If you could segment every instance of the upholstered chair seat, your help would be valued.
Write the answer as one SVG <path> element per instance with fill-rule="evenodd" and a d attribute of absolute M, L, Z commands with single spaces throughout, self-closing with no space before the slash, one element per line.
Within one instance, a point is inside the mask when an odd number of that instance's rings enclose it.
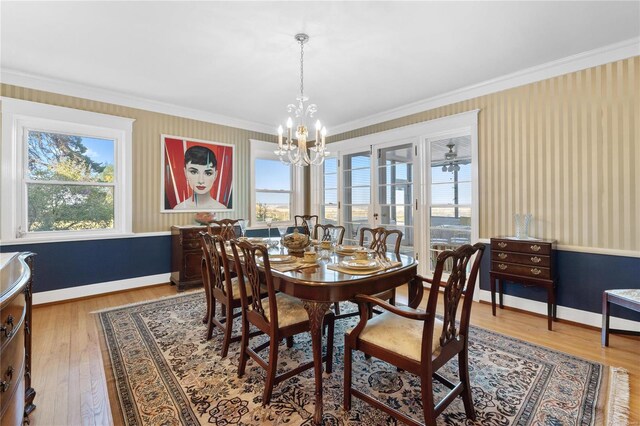
<path fill-rule="evenodd" d="M 424 323 L 422 322 L 400 316 L 390 312 L 383 312 L 382 314 L 374 316 L 366 324 L 359 337 L 361 341 L 367 342 L 387 350 L 396 352 L 397 354 L 419 362 L 421 358 L 422 343 Z M 436 318 L 434 321 L 434 336 L 439 336 L 442 332 L 443 322 Z M 440 350 L 440 346 L 439 339 L 433 339 L 432 346 L 432 353 L 436 357 Z M 425 311 L 402 306 L 398 306 L 398 309 L 407 312 L 412 312 L 416 313 Z"/>
<path fill-rule="evenodd" d="M 280 292 L 275 294 L 278 314 L 278 325 L 281 327 L 285 327 L 301 323 L 304 323 L 308 321 L 308 315 L 301 300 Z M 264 314 L 267 319 L 270 315 L 270 309 L 268 299 L 268 297 L 262 299 L 262 306 L 264 306 Z"/>

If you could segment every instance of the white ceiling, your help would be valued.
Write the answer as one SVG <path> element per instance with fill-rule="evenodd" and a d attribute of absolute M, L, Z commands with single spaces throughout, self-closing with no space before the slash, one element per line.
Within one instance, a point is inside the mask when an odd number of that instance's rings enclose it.
<path fill-rule="evenodd" d="M 84 86 L 247 122 L 255 129 L 273 129 L 287 118 L 286 105 L 293 102 L 299 91 L 299 46 L 292 36 L 300 31 L 310 34 L 310 41 L 305 46 L 305 93 L 320 108 L 317 115 L 330 130 L 351 128 L 356 121 L 502 76 L 640 36 L 640 2 L 588 1 L 554 2 L 121 2 L 1 2 L 1 66 L 4 75 L 25 75 Z"/>

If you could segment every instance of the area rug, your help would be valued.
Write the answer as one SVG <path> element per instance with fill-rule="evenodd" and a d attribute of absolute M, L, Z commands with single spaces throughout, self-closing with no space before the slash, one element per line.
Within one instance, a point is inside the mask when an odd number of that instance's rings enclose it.
<path fill-rule="evenodd" d="M 271 403 L 262 408 L 261 399 L 265 371 L 250 359 L 244 377 L 237 378 L 238 343 L 232 344 L 225 359 L 220 358 L 221 335 L 217 330 L 210 341 L 204 340 L 205 326 L 202 322 L 205 305 L 203 292 L 196 292 L 114 309 L 98 313 L 104 336 L 107 370 L 114 380 L 119 408 L 113 410 L 114 419 L 126 425 L 310 425 L 314 408 L 314 382 L 312 369 L 275 387 Z M 477 419 L 475 423 L 467 421 L 460 397 L 438 417 L 438 425 L 597 425 L 608 424 L 602 408 L 608 405 L 608 381 L 619 383 L 620 395 L 609 395 L 610 400 L 622 400 L 628 390 L 623 369 L 610 381 L 608 367 L 482 329 L 473 327 L 470 337 L 470 377 Z M 411 416 L 422 421 L 420 386 L 418 378 L 376 359 L 365 360 L 359 352 L 354 352 L 354 386 L 365 390 Z M 395 425 L 397 421 L 354 397 L 350 412 L 343 411 L 342 367 L 344 330 L 354 326 L 357 318 L 336 322 L 334 372 L 324 375 L 324 425 Z M 310 335 L 296 335 L 294 347 L 289 349 L 282 343 L 279 357 L 280 367 L 285 370 L 311 358 Z M 445 376 L 455 380 L 457 367 L 454 360 L 445 368 Z M 447 390 L 435 381 L 437 394 L 442 397 Z M 619 425 L 627 423 L 622 416 L 610 424 Z M 261 337 L 251 339 L 254 345 Z"/>

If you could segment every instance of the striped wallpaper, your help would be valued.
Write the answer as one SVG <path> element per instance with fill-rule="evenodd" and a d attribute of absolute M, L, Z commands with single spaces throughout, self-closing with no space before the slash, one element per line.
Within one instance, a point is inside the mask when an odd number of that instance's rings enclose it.
<path fill-rule="evenodd" d="M 557 239 L 564 246 L 640 251 L 640 140 L 640 57 L 635 57 L 453 104 L 334 136 L 330 142 L 348 139 L 479 108 L 480 238 L 514 233 L 513 213 L 531 212 L 534 219 L 531 234 L 537 237 Z M 133 232 L 167 231 L 172 224 L 190 224 L 193 214 L 160 214 L 160 134 L 168 134 L 234 144 L 237 152 L 237 175 L 236 212 L 218 216 L 223 217 L 249 216 L 249 139 L 276 140 L 270 135 L 131 108 L 2 84 L 1 92 L 4 96 L 127 117 L 135 119 L 133 137 L 134 172 L 137 178 L 134 182 Z"/>
<path fill-rule="evenodd" d="M 529 212 L 533 215 L 532 236 L 558 240 L 559 245 L 640 252 L 640 57 L 634 57 L 453 104 L 344 133 L 331 138 L 330 142 L 353 138 L 479 108 L 480 238 L 502 235 L 512 235 L 514 231 L 513 214 Z"/>
<path fill-rule="evenodd" d="M 135 177 L 133 183 L 133 231 L 137 233 L 145 232 L 168 231 L 171 225 L 184 225 L 193 223 L 194 213 L 160 213 L 161 155 L 161 133 L 236 145 L 236 192 L 233 197 L 235 210 L 229 213 L 217 213 L 217 218 L 234 217 L 249 217 L 249 138 L 275 142 L 275 136 L 189 119 L 132 108 L 2 84 L 1 89 L 2 96 L 107 114 L 135 119 L 133 126 L 133 169 Z"/>

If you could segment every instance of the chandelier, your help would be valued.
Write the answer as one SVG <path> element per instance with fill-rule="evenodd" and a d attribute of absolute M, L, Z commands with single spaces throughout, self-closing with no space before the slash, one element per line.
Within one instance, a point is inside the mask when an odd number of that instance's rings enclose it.
<path fill-rule="evenodd" d="M 304 44 L 310 39 L 307 34 L 301 33 L 295 35 L 294 39 L 300 43 L 300 95 L 296 99 L 296 103 L 287 105 L 287 111 L 294 114 L 294 119 L 289 115 L 286 124 L 286 140 L 283 141 L 283 134 L 284 130 L 282 124 L 278 128 L 278 150 L 274 151 L 283 163 L 299 166 L 314 165 L 321 165 L 329 154 L 325 149 L 326 128 L 317 120 L 315 124 L 315 138 L 312 146 L 308 146 L 307 139 L 309 135 L 307 121 L 311 121 L 317 110 L 316 104 L 306 104 L 309 98 L 304 95 Z M 295 131 L 295 141 L 293 137 Z"/>
<path fill-rule="evenodd" d="M 446 161 L 442 167 L 442 171 L 445 172 L 450 171 L 448 172 L 460 171 L 460 167 L 458 163 L 457 157 L 457 153 L 453 152 L 455 145 L 453 142 L 449 142 L 446 146 L 449 148 L 449 152 L 445 153 L 444 156 Z"/>

